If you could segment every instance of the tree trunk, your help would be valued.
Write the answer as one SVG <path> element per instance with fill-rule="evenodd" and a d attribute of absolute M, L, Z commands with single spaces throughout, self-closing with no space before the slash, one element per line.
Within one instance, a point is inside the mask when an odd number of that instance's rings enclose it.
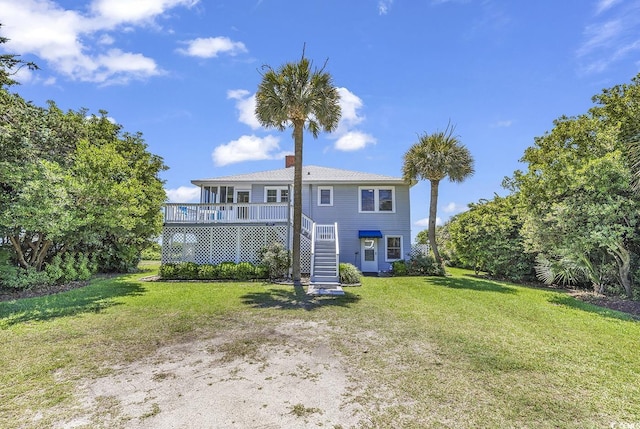
<path fill-rule="evenodd" d="M 630 270 L 630 260 L 631 258 L 628 250 L 621 245 L 617 245 L 615 249 L 611 249 L 615 257 L 618 266 L 619 276 L 620 281 L 625 290 L 626 297 L 632 300 L 633 296 L 632 287 L 629 274 Z"/>
<path fill-rule="evenodd" d="M 17 259 L 19 265 L 26 269 L 26 268 L 30 267 L 26 260 L 25 257 L 24 253 L 21 247 L 19 237 L 17 236 L 11 236 L 10 241 L 16 253 Z"/>
<path fill-rule="evenodd" d="M 42 235 L 39 235 L 38 240 L 34 241 L 32 235 L 25 235 L 22 239 L 18 236 L 13 236 L 9 237 L 11 243 L 16 253 L 17 261 L 21 267 L 25 269 L 30 268 L 34 268 L 39 272 L 41 269 L 49 249 L 53 243 L 49 240 L 44 239 Z M 26 240 L 29 249 L 23 249 L 22 246 Z"/>
<path fill-rule="evenodd" d="M 294 152 L 295 156 L 294 169 L 293 221 L 292 260 L 292 273 L 294 286 L 301 286 L 301 234 L 302 212 L 302 178 L 303 156 L 303 138 L 304 122 L 294 121 Z"/>
<path fill-rule="evenodd" d="M 436 263 L 440 266 L 442 266 L 442 261 L 439 253 L 437 248 L 436 237 L 436 222 L 437 208 L 438 194 L 439 180 L 430 180 L 430 201 L 428 229 L 428 235 L 429 241 Z"/>

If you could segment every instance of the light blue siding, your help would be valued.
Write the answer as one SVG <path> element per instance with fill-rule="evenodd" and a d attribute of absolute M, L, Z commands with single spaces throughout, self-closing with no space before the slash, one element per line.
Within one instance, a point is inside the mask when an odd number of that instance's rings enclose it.
<path fill-rule="evenodd" d="M 340 262 L 355 264 L 360 269 L 361 240 L 358 236 L 359 230 L 380 230 L 383 236 L 378 242 L 378 271 L 386 271 L 390 269 L 390 262 L 386 262 L 386 236 L 402 236 L 402 258 L 406 258 L 411 248 L 410 203 L 409 185 L 395 185 L 395 213 L 360 213 L 358 205 L 358 186 L 350 185 L 333 185 L 333 206 L 318 206 L 318 196 L 317 185 L 312 185 L 307 193 L 310 197 L 310 201 L 305 205 L 305 213 L 317 223 L 328 224 L 337 222 L 340 248 Z M 367 184 L 367 186 L 375 187 L 375 184 Z M 384 188 L 390 185 L 379 185 Z"/>
<path fill-rule="evenodd" d="M 394 185 L 395 205 L 395 213 L 378 212 L 370 213 L 363 213 L 359 212 L 358 185 L 328 185 L 304 184 L 302 189 L 303 203 L 303 212 L 317 223 L 322 224 L 329 224 L 338 223 L 338 228 L 340 251 L 340 262 L 353 264 L 361 269 L 361 240 L 358 236 L 359 230 L 380 230 L 384 238 L 378 239 L 378 271 L 386 271 L 390 269 L 390 262 L 386 260 L 386 236 L 402 236 L 402 258 L 406 258 L 411 247 L 410 202 L 409 185 Z M 333 206 L 318 206 L 318 187 L 319 187 L 332 186 L 333 190 Z M 251 188 L 251 202 L 258 203 L 264 203 L 264 184 L 253 184 Z M 367 183 L 367 187 L 388 187 L 391 185 Z"/>

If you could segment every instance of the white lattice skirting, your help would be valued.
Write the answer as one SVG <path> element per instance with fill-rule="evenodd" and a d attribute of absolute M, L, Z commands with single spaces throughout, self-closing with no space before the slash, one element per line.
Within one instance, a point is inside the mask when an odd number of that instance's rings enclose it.
<path fill-rule="evenodd" d="M 259 262 L 258 254 L 261 249 L 274 242 L 278 242 L 288 247 L 287 225 L 199 225 L 179 226 L 165 225 L 163 229 L 162 243 L 162 263 L 193 262 L 200 264 L 218 264 L 229 261 L 236 262 L 248 262 L 255 263 Z M 310 273 L 311 244 L 309 239 L 305 236 L 301 236 L 301 272 Z"/>

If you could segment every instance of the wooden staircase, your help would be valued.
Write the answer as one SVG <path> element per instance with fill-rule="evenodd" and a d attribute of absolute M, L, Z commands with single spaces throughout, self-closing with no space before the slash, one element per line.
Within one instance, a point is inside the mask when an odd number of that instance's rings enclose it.
<path fill-rule="evenodd" d="M 329 225 L 319 225 L 314 223 L 311 229 L 311 273 L 310 284 L 307 293 L 311 295 L 345 295 L 340 285 L 339 272 L 339 246 L 337 224 Z"/>

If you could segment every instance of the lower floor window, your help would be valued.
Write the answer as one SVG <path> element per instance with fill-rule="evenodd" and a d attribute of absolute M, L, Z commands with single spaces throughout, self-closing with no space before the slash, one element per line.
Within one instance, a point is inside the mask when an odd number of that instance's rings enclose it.
<path fill-rule="evenodd" d="M 390 261 L 391 260 L 397 260 L 401 259 L 402 255 L 402 236 L 386 236 L 386 260 Z"/>

